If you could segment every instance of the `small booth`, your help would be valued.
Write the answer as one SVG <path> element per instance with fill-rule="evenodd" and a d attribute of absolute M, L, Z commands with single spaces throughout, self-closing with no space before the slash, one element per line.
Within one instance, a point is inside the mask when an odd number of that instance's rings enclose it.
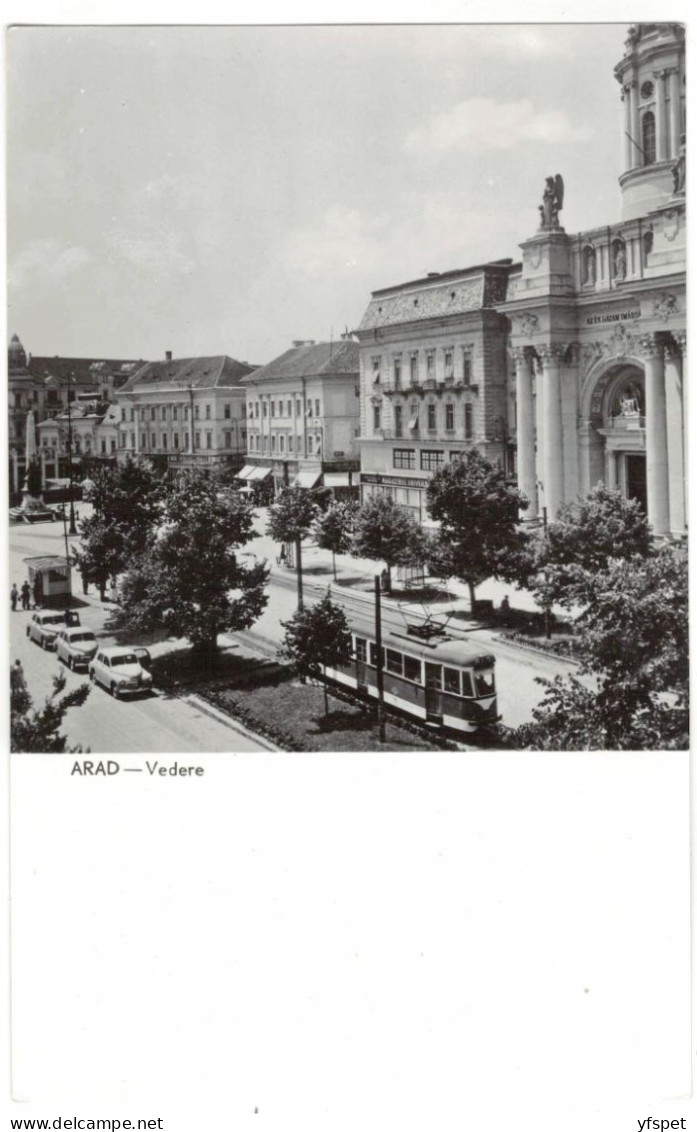
<path fill-rule="evenodd" d="M 39 556 L 23 559 L 27 568 L 28 579 L 33 594 L 38 593 L 42 606 L 64 606 L 69 604 L 72 595 L 71 580 L 71 565 L 65 557 L 57 556 Z"/>

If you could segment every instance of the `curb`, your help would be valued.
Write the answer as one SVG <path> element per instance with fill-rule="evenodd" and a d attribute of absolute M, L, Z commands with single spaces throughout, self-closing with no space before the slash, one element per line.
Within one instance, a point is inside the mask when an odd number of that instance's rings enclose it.
<path fill-rule="evenodd" d="M 500 633 L 492 634 L 503 644 L 555 660 L 572 664 L 580 668 L 581 662 L 573 657 L 561 655 L 553 651 L 537 647 L 531 644 L 521 642 L 503 637 Z"/>
<path fill-rule="evenodd" d="M 238 733 L 258 743 L 268 751 L 280 752 L 282 749 L 249 729 L 235 719 L 216 708 L 193 692 L 181 698 L 197 710 Z"/>

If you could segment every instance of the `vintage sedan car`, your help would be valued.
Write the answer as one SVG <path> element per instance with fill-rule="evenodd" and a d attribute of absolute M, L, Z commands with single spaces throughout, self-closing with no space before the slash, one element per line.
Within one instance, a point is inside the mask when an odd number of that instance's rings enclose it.
<path fill-rule="evenodd" d="M 152 676 L 144 666 L 145 659 L 149 659 L 148 651 L 137 646 L 116 646 L 100 649 L 89 663 L 88 670 L 90 679 L 106 688 L 116 698 L 150 691 L 152 687 Z"/>
<path fill-rule="evenodd" d="M 93 632 L 81 627 L 65 627 L 58 635 L 56 643 L 57 656 L 71 669 L 88 668 L 89 661 L 94 657 L 98 646 L 96 638 Z"/>
<path fill-rule="evenodd" d="M 27 636 L 45 649 L 52 650 L 56 648 L 57 636 L 61 627 L 66 627 L 65 614 L 53 611 L 36 611 L 27 626 L 26 631 Z"/>

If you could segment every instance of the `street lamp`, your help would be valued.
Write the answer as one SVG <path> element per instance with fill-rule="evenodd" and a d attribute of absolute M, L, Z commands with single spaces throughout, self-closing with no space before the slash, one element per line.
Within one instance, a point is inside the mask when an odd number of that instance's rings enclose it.
<path fill-rule="evenodd" d="M 67 439 L 68 457 L 69 483 L 70 505 L 69 534 L 74 537 L 77 533 L 75 521 L 73 494 L 73 476 L 72 453 L 72 433 L 71 410 L 70 385 L 75 380 L 73 375 L 66 375 L 66 381 L 68 386 L 67 397 L 68 433 Z"/>

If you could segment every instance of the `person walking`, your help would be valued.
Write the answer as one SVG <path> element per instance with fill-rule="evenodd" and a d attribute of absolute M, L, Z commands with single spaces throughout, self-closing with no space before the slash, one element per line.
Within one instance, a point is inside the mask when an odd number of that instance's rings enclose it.
<path fill-rule="evenodd" d="M 42 607 L 43 597 L 43 588 L 41 574 L 37 573 L 35 577 L 33 588 L 34 605 L 35 609 L 39 609 Z"/>
<path fill-rule="evenodd" d="M 16 583 L 13 583 L 10 593 L 12 612 L 16 611 L 19 598 L 19 592 L 17 588 Z"/>
<path fill-rule="evenodd" d="M 24 673 L 21 662 L 18 658 L 10 669 L 11 683 L 11 689 L 16 690 L 23 689 L 26 685 Z"/>
<path fill-rule="evenodd" d="M 27 580 L 25 580 L 21 588 L 21 598 L 23 610 L 29 610 L 30 606 L 31 590 L 30 586 Z"/>

